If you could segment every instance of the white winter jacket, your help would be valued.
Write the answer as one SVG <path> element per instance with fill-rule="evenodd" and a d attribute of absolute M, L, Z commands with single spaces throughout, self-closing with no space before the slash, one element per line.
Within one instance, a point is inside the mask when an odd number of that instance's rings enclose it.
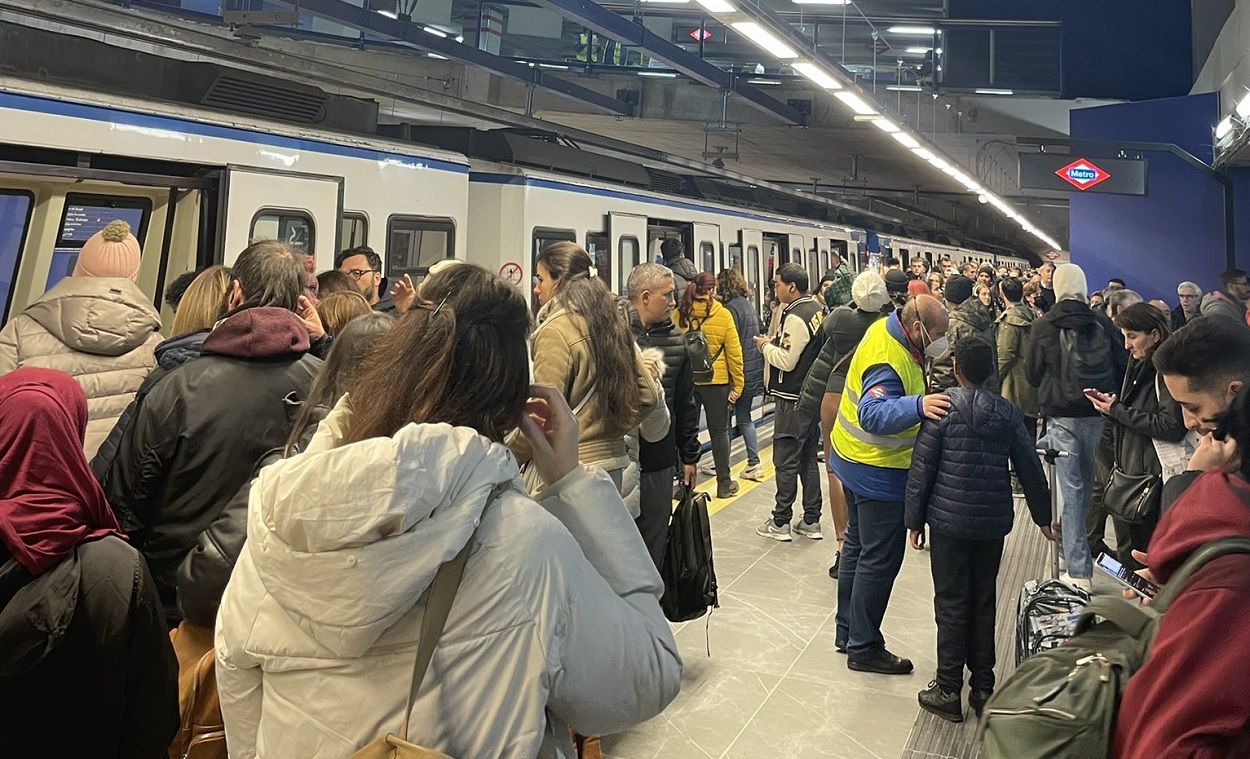
<path fill-rule="evenodd" d="M 342 759 L 379 735 L 399 731 L 410 687 L 424 594 L 440 565 L 454 557 L 477 528 L 474 547 L 442 637 L 412 711 L 410 740 L 461 759 L 538 756 L 550 713 L 566 748 L 568 724 L 585 734 L 610 734 L 657 715 L 678 693 L 683 664 L 658 603 L 663 584 L 611 480 L 599 469 L 577 469 L 533 500 L 522 492 L 515 460 L 507 449 L 466 428 L 411 424 L 393 436 L 342 446 L 342 431 L 350 412 L 344 401 L 322 423 L 307 452 L 263 469 L 251 492 L 247 542 L 222 600 L 216 628 L 217 675 L 231 758 Z M 501 482 L 513 486 L 485 508 L 489 493 Z"/>
<path fill-rule="evenodd" d="M 127 278 L 65 277 L 15 317 L 0 332 L 0 376 L 21 367 L 40 367 L 66 372 L 80 384 L 88 400 L 88 420 L 84 450 L 90 461 L 149 373 L 156 367 L 155 348 L 162 340 L 159 314 L 143 291 Z"/>

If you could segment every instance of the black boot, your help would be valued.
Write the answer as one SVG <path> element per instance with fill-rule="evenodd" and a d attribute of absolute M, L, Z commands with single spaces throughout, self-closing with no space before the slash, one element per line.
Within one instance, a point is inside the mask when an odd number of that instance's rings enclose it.
<path fill-rule="evenodd" d="M 985 704 L 986 704 L 993 692 L 992 690 L 971 690 L 969 696 L 969 704 L 979 719 L 982 715 Z"/>
<path fill-rule="evenodd" d="M 929 684 L 929 689 L 918 693 L 918 701 L 921 708 L 941 718 L 951 722 L 958 723 L 963 722 L 963 711 L 959 692 L 952 693 L 941 689 L 935 681 Z"/>

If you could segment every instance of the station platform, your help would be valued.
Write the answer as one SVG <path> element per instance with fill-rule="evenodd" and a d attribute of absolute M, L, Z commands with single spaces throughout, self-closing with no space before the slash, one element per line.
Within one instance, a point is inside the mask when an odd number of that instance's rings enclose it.
<path fill-rule="evenodd" d="M 965 702 L 965 723 L 951 724 L 920 710 L 915 697 L 933 677 L 936 666 L 936 632 L 928 552 L 907 548 L 882 629 L 890 651 L 913 660 L 916 671 L 905 677 L 852 672 L 834 646 L 837 583 L 827 576 L 837 546 L 827 511 L 822 522 L 826 537 L 819 542 L 797 536 L 788 544 L 757 536 L 755 530 L 772 511 L 775 491 L 770 445 L 760 449 L 767 480 L 759 483 L 739 479 L 742 490 L 734 499 L 711 500 L 714 555 L 720 590 L 720 607 L 701 619 L 673 626 L 685 666 L 682 692 L 663 714 L 633 729 L 601 739 L 605 759 L 750 759 L 782 757 L 808 759 L 962 759 L 978 756 L 977 719 Z M 1029 521 L 1022 500 L 1017 501 L 1017 522 L 1007 541 L 1000 573 L 996 671 L 1000 684 L 1014 668 L 1015 603 L 1024 581 L 1049 575 L 1049 553 L 1044 540 Z M 1113 580 L 1095 577 L 1095 594 L 1118 592 Z M 737 479 L 746 463 L 739 461 L 732 469 Z M 700 489 L 714 491 L 714 482 L 700 484 Z M 822 476 L 822 491 L 827 502 L 827 479 Z"/>

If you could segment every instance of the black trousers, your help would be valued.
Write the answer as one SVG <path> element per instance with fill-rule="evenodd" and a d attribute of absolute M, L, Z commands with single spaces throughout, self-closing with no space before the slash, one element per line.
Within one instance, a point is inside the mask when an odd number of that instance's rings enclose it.
<path fill-rule="evenodd" d="M 650 555 L 657 568 L 661 567 L 667 543 L 669 525 L 673 510 L 673 496 L 674 466 L 659 470 L 640 473 L 639 488 L 639 500 L 640 514 L 635 521 Z"/>
<path fill-rule="evenodd" d="M 799 413 L 793 400 L 775 399 L 773 453 L 776 475 L 776 492 L 773 519 L 778 526 L 791 523 L 801 481 L 803 518 L 810 525 L 820 521 L 823 501 L 817 453 L 821 448 L 819 418 Z"/>
<path fill-rule="evenodd" d="M 964 666 L 970 671 L 969 684 L 973 690 L 992 690 L 994 686 L 996 594 L 996 581 L 1004 544 L 1004 538 L 988 540 L 967 540 L 949 537 L 930 529 L 931 569 L 935 593 L 934 602 L 937 627 L 937 683 L 945 691 L 958 693 L 962 690 Z"/>

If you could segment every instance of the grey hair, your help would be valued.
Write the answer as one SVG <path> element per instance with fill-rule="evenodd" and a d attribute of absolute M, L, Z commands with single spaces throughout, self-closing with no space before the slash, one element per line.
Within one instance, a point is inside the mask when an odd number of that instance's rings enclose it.
<path fill-rule="evenodd" d="M 1178 291 L 1182 288 L 1190 288 L 1194 290 L 1198 296 L 1203 295 L 1203 290 L 1199 285 L 1191 281 L 1183 281 L 1176 286 Z"/>
<path fill-rule="evenodd" d="M 643 291 L 655 290 L 665 278 L 673 278 L 673 272 L 669 267 L 659 264 L 647 262 L 637 265 L 631 271 L 627 280 L 627 295 L 632 300 L 637 299 Z"/>
<path fill-rule="evenodd" d="M 1118 288 L 1104 294 L 1104 306 L 1106 307 L 1108 314 L 1117 314 L 1125 308 L 1134 304 L 1143 302 L 1144 298 L 1136 291 L 1125 288 Z"/>

